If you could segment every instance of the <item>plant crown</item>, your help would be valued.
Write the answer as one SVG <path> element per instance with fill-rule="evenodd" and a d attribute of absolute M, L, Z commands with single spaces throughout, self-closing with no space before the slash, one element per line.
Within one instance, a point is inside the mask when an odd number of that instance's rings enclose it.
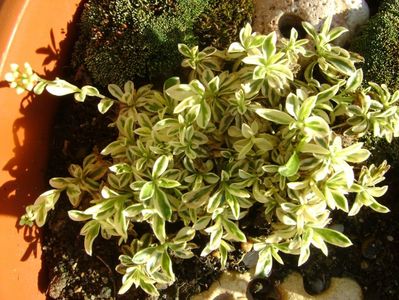
<path fill-rule="evenodd" d="M 54 209 L 61 192 L 65 192 L 75 209 L 69 211 L 70 218 L 84 223 L 81 232 L 86 252 L 91 255 L 93 242 L 100 235 L 105 238 L 117 237 L 125 250 L 116 269 L 124 275 L 120 293 L 124 293 L 133 285 L 152 295 L 158 295 L 157 285 L 171 285 L 175 279 L 171 257 L 191 258 L 199 246 L 202 257 L 217 251 L 223 268 L 230 254 L 240 242 L 250 243 L 259 255 L 255 275 L 268 276 L 274 260 L 283 264 L 280 253 L 299 255 L 298 266 L 306 262 L 312 245 L 328 255 L 326 243 L 347 248 L 352 242 L 342 233 L 330 228 L 332 210 L 341 210 L 353 217 L 363 205 L 383 214 L 390 210 L 376 200 L 387 191 L 387 186 L 378 186 L 389 167 L 385 161 L 378 166 L 359 165 L 367 160 L 370 154 L 357 139 L 368 132 L 390 141 L 399 135 L 399 112 L 396 103 L 399 99 L 399 90 L 392 95 L 385 85 L 362 85 L 362 70 L 355 67 L 362 57 L 330 43 L 347 30 L 341 27 L 330 30 L 331 16 L 318 33 L 310 23 L 302 24 L 310 39 L 297 40 L 298 33 L 293 28 L 290 38 L 278 41 L 274 32 L 267 35 L 253 33 L 249 24 L 241 30 L 239 42 L 233 42 L 227 50 L 190 48 L 182 43 L 178 48 L 184 58 L 182 65 L 191 69 L 189 83 L 183 83 L 176 77 L 166 80 L 162 91 L 154 90 L 150 84 L 137 89 L 130 80 L 122 88 L 114 84 L 108 86 L 110 96 L 105 96 L 92 86 L 77 87 L 59 78 L 49 81 L 37 76 L 27 64 L 22 71 L 15 64 L 5 78 L 20 92 L 28 90 L 40 95 L 45 90 L 56 96 L 71 94 L 82 103 L 88 95 L 99 98 L 98 110 L 104 114 L 114 105 L 119 113 L 111 125 L 118 129 L 120 135 L 99 153 L 85 157 L 82 166 L 70 165 L 71 177 L 50 179 L 52 189 L 40 195 L 34 204 L 27 207 L 21 225 L 43 225 L 50 210 Z M 256 236 L 246 233 L 241 224 L 251 210 L 260 214 L 267 230 Z M 148 223 L 152 231 L 140 236 L 135 231 L 135 223 Z M 206 246 L 195 243 L 198 236 L 207 236 Z M 88 207 L 81 207 L 82 198 L 91 200 Z"/>

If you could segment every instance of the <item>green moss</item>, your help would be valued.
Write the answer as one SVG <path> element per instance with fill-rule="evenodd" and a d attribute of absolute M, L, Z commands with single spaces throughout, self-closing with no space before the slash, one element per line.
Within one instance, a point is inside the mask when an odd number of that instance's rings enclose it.
<path fill-rule="evenodd" d="M 369 159 L 369 164 L 373 163 L 377 165 L 381 163 L 386 160 L 391 167 L 395 169 L 399 169 L 399 138 L 394 138 L 390 144 L 385 139 L 372 137 L 371 133 L 370 135 L 367 135 L 362 139 L 365 144 L 365 148 L 371 151 L 371 155 Z"/>
<path fill-rule="evenodd" d="M 207 9 L 200 16 L 194 27 L 194 32 L 200 39 L 199 44 L 201 47 L 205 47 L 209 45 L 212 45 L 217 48 L 221 49 L 225 47 L 238 39 L 240 29 L 244 27 L 246 23 L 251 22 L 254 11 L 254 7 L 253 0 L 210 0 Z"/>
<path fill-rule="evenodd" d="M 392 92 L 399 89 L 399 0 L 388 0 L 381 3 L 378 13 L 373 16 L 359 34 L 354 40 L 351 46 L 352 50 L 361 54 L 366 59 L 363 65 L 364 77 L 365 82 L 372 81 L 381 84 L 385 83 Z M 366 146 L 372 153 L 370 161 L 377 164 L 386 159 L 394 168 L 399 168 L 399 140 L 395 137 L 390 144 L 384 139 L 373 138 L 367 135 L 364 139 Z"/>
<path fill-rule="evenodd" d="M 76 44 L 73 59 L 73 64 L 76 69 L 83 66 L 96 85 L 104 87 L 109 83 L 122 84 L 129 79 L 141 83 L 149 81 L 161 81 L 170 76 L 179 73 L 181 57 L 177 49 L 177 43 L 184 43 L 190 45 L 198 44 L 205 46 L 210 44 L 217 47 L 223 48 L 233 40 L 237 38 L 239 30 L 245 22 L 250 21 L 253 10 L 252 0 L 219 1 L 215 0 L 89 0 L 82 14 L 80 28 L 81 32 L 79 40 Z"/>
<path fill-rule="evenodd" d="M 365 80 L 376 82 L 380 84 L 385 83 L 393 90 L 399 89 L 399 4 L 399 0 L 389 0 L 383 2 L 380 7 L 379 12 L 371 18 L 368 23 L 354 40 L 351 46 L 352 50 L 359 53 L 364 56 L 365 60 L 363 67 L 365 76 Z"/>

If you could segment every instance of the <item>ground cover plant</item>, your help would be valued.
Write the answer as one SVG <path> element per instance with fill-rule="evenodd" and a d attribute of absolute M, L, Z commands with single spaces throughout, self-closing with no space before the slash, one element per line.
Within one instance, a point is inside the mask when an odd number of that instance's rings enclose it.
<path fill-rule="evenodd" d="M 21 224 L 42 226 L 64 191 L 75 208 L 69 212 L 70 219 L 84 222 L 81 233 L 85 238 L 84 248 L 91 255 L 94 240 L 100 235 L 104 238 L 118 238 L 125 251 L 117 268 L 123 275 L 122 294 L 134 285 L 153 295 L 158 295 L 157 286 L 173 284 L 175 278 L 172 261 L 176 257 L 188 260 L 197 251 L 204 256 L 217 252 L 224 267 L 229 253 L 241 243 L 249 243 L 259 255 L 255 273 L 260 276 L 269 276 L 274 260 L 283 263 L 280 253 L 298 255 L 299 266 L 308 261 L 311 245 L 328 255 L 327 243 L 342 247 L 351 246 L 351 241 L 342 233 L 329 227 L 332 210 L 341 210 L 350 216 L 356 215 L 363 205 L 382 213 L 390 210 L 376 200 L 387 191 L 387 186 L 378 186 L 388 169 L 387 163 L 367 166 L 363 163 L 371 154 L 357 140 L 368 132 L 389 142 L 399 134 L 397 101 L 399 92 L 391 94 L 386 86 L 373 83 L 363 85 L 362 69 L 356 69 L 355 63 L 361 62 L 361 57 L 329 43 L 346 31 L 343 27 L 330 30 L 331 18 L 327 18 L 319 33 L 306 21 L 303 25 L 311 40 L 298 40 L 296 31 L 292 29 L 291 38 L 277 41 L 275 32 L 266 36 L 253 33 L 249 24 L 240 31 L 240 42 L 232 43 L 228 49 L 220 50 L 210 47 L 200 50 L 180 43 L 179 50 L 184 57 L 182 65 L 191 68 L 188 84 L 175 77 L 166 80 L 162 91 L 155 90 L 149 85 L 136 88 L 130 80 L 122 88 L 114 84 L 108 86 L 110 97 L 91 86 L 78 87 L 60 79 L 49 81 L 41 78 L 27 65 L 22 69 L 15 65 L 6 78 L 18 92 L 32 91 L 38 95 L 45 90 L 57 96 L 73 94 L 76 101 L 83 102 L 87 96 L 100 98 L 98 109 L 102 113 L 115 109 L 117 114 L 111 125 L 118 129 L 119 137 L 103 149 L 86 157 L 81 165 L 70 165 L 70 177 L 50 179 L 52 189 L 42 194 L 21 219 Z M 240 225 L 253 210 L 262 214 L 267 230 L 251 236 Z M 142 223 L 149 225 L 149 232 L 141 232 L 139 228 Z M 306 66 L 298 64 L 303 57 L 307 58 Z M 307 51 L 306 43 L 314 45 Z"/>

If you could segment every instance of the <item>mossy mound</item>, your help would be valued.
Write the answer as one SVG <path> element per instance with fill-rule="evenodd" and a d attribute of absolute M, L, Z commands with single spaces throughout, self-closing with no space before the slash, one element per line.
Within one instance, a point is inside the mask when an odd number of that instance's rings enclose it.
<path fill-rule="evenodd" d="M 372 81 L 381 84 L 385 83 L 391 90 L 395 90 L 399 89 L 399 6 L 399 0 L 388 0 L 381 3 L 378 13 L 372 17 L 364 28 L 354 40 L 351 46 L 351 50 L 360 53 L 365 59 L 363 68 L 366 81 Z"/>
<path fill-rule="evenodd" d="M 122 84 L 129 79 L 141 83 L 151 81 L 162 81 L 168 77 L 179 73 L 180 63 L 182 58 L 177 49 L 177 43 L 184 43 L 190 45 L 211 45 L 222 48 L 238 37 L 239 30 L 245 23 L 251 21 L 253 10 L 252 0 L 226 0 L 220 1 L 212 0 L 89 0 L 86 4 L 82 14 L 80 25 L 80 37 L 75 47 L 73 58 L 73 65 L 76 69 L 83 66 L 96 85 L 104 87 L 111 83 Z"/>
<path fill-rule="evenodd" d="M 399 0 L 387 0 L 381 1 L 377 14 L 371 17 L 369 21 L 352 43 L 351 50 L 359 53 L 366 59 L 362 67 L 364 72 L 364 79 L 366 82 L 371 81 L 381 84 L 386 84 L 392 93 L 399 88 Z M 392 142 L 388 143 L 385 139 L 378 139 L 368 136 L 364 138 L 367 148 L 371 150 L 372 154 L 370 160 L 375 163 L 379 163 L 386 159 L 394 168 L 399 168 L 399 142 L 398 138 L 394 138 Z"/>
<path fill-rule="evenodd" d="M 226 46 L 239 39 L 238 38 L 240 29 L 244 27 L 247 22 L 251 21 L 254 10 L 254 5 L 253 0 L 209 0 L 204 12 L 200 15 L 194 27 L 194 34 L 199 38 L 198 42 L 200 47 L 205 47 L 211 45 L 219 49 L 226 48 Z"/>

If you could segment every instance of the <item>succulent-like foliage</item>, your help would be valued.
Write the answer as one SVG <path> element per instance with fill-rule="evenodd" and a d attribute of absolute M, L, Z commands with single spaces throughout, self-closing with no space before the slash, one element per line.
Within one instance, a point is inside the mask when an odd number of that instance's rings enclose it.
<path fill-rule="evenodd" d="M 371 17 L 366 25 L 355 38 L 351 45 L 352 50 L 358 52 L 366 59 L 363 66 L 365 77 L 367 81 L 371 80 L 379 84 L 385 84 L 391 89 L 395 90 L 399 89 L 399 58 L 397 54 L 399 50 L 399 0 L 384 0 L 381 4 L 378 13 Z"/>
<path fill-rule="evenodd" d="M 86 69 L 96 85 L 106 87 L 108 83 L 112 82 L 120 85 L 129 80 L 139 81 L 162 80 L 178 72 L 181 58 L 177 49 L 177 43 L 184 43 L 192 46 L 199 42 L 223 48 L 227 46 L 231 40 L 236 38 L 241 27 L 247 22 L 251 20 L 252 12 L 252 0 L 241 1 L 189 0 L 147 0 L 143 1 L 123 0 L 110 1 L 96 0 L 90 0 L 86 4 L 82 14 L 80 26 L 81 34 L 74 53 L 74 64 L 76 68 L 82 66 Z"/>
<path fill-rule="evenodd" d="M 79 88 L 62 80 L 47 81 L 35 76 L 35 92 L 40 93 L 45 89 L 55 95 L 74 94 L 77 101 L 83 101 L 87 95 L 100 98 L 99 111 L 105 114 L 113 104 L 120 108 L 112 125 L 119 129 L 119 137 L 103 149 L 100 156 L 88 156 L 80 170 L 74 166 L 71 178 L 51 180 L 54 189 L 41 195 L 27 210 L 22 223 L 42 225 L 47 214 L 56 204 L 60 192 L 65 190 L 71 202 L 76 205 L 82 191 L 90 204 L 82 210 L 73 210 L 68 213 L 73 220 L 85 222 L 81 232 L 85 237 L 85 251 L 91 255 L 93 241 L 100 233 L 105 238 L 118 237 L 125 250 L 116 269 L 124 275 L 121 294 L 134 285 L 157 296 L 157 285 L 174 283 L 172 257 L 191 258 L 198 246 L 201 255 L 218 252 L 223 268 L 231 251 L 241 242 L 253 244 L 253 250 L 259 253 L 255 274 L 268 276 L 274 260 L 282 264 L 281 252 L 299 256 L 299 266 L 307 261 L 312 245 L 328 255 L 327 244 L 348 248 L 352 242 L 342 233 L 328 227 L 332 219 L 331 211 L 338 209 L 354 216 L 363 205 L 383 214 L 390 210 L 377 201 L 387 190 L 386 186 L 378 186 L 389 167 L 385 162 L 367 167 L 364 163 L 370 154 L 357 139 L 368 132 L 389 140 L 399 135 L 399 112 L 396 103 L 399 91 L 391 94 L 386 87 L 372 83 L 362 88 L 362 71 L 354 66 L 361 59 L 356 55 L 329 43 L 345 31 L 341 28 L 331 29 L 329 17 L 319 33 L 308 23 L 303 24 L 312 40 L 298 40 L 294 28 L 290 39 L 277 43 L 276 34 L 262 35 L 253 33 L 249 24 L 240 31 L 240 40 L 223 51 L 178 45 L 185 58 L 182 65 L 191 68 L 191 81 L 184 83 L 174 76 L 165 82 L 162 91 L 153 90 L 149 85 L 136 89 L 131 81 L 126 82 L 123 89 L 114 84 L 108 86 L 110 98 L 100 94 L 97 89 L 87 86 Z M 241 222 L 254 208 L 261 213 L 267 231 L 254 236 L 241 227 Z M 129 232 L 135 232 L 136 224 L 145 222 L 153 231 L 132 241 Z M 307 55 L 309 63 L 301 68 L 298 63 L 300 55 Z M 11 85 L 22 76 L 14 66 Z M 200 245 L 191 242 L 200 236 L 208 242 Z M 304 43 L 313 43 L 312 51 L 304 51 Z M 351 136 L 352 143 L 343 143 L 345 136 Z"/>

